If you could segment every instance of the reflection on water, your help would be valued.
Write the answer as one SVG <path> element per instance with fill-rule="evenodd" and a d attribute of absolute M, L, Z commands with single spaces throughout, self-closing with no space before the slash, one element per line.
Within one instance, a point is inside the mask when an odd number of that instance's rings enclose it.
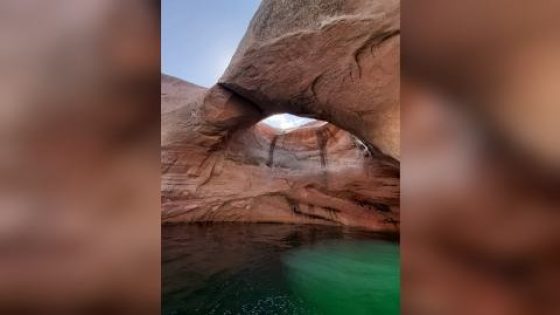
<path fill-rule="evenodd" d="M 187 224 L 162 227 L 163 314 L 369 314 L 398 314 L 399 267 L 397 243 L 381 240 L 379 235 L 341 228 L 320 226 L 272 224 L 226 224 L 198 225 Z"/>

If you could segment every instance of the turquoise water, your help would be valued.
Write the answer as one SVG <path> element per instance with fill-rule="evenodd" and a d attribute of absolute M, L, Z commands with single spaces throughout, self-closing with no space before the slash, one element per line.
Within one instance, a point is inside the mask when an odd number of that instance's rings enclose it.
<path fill-rule="evenodd" d="M 305 225 L 255 224 L 214 224 L 210 225 L 182 225 L 164 226 L 162 230 L 163 314 L 382 314 L 399 314 L 399 265 L 398 244 L 375 234 L 342 228 Z"/>
<path fill-rule="evenodd" d="M 284 259 L 287 269 L 286 275 L 293 291 L 304 300 L 315 307 L 320 314 L 400 314 L 399 286 L 400 280 L 398 247 L 391 243 L 375 241 L 336 241 L 289 252 Z"/>

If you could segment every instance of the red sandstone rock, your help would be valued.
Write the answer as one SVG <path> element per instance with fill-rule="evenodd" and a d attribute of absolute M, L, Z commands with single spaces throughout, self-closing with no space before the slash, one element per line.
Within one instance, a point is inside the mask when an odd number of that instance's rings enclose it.
<path fill-rule="evenodd" d="M 163 222 L 239 221 L 244 222 L 269 222 L 339 224 L 384 231 L 394 231 L 398 229 L 399 193 L 399 179 L 398 162 L 387 156 L 372 156 L 364 145 L 349 133 L 331 124 L 311 124 L 283 135 L 267 125 L 255 123 L 264 117 L 249 103 L 218 86 L 201 93 L 201 88 L 186 83 L 180 84 L 176 78 L 162 76 L 162 210 Z M 175 102 L 183 96 L 183 106 L 176 106 Z"/>
<path fill-rule="evenodd" d="M 168 76 L 162 75 L 162 222 L 228 221 L 312 223 L 356 226 L 381 231 L 397 231 L 399 223 L 399 53 L 399 1 L 332 0 L 278 1 L 263 0 L 229 67 L 217 85 L 207 90 Z M 327 124 L 311 124 L 288 133 L 282 133 L 257 122 L 276 112 L 286 112 L 326 120 Z"/>
<path fill-rule="evenodd" d="M 400 128 L 399 85 L 400 10 L 399 1 L 389 0 L 378 1 L 362 0 L 343 1 L 337 0 L 321 1 L 311 0 L 288 2 L 264 0 L 252 21 L 245 36 L 225 73 L 220 80 L 220 84 L 253 102 L 265 113 L 286 112 L 314 117 L 330 122 L 350 132 L 395 158 L 399 158 L 399 132 Z"/>

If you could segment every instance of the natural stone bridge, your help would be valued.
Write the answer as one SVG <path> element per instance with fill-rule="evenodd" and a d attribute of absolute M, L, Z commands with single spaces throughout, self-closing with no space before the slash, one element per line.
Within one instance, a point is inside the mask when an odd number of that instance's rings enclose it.
<path fill-rule="evenodd" d="M 163 222 L 198 221 L 286 222 L 350 225 L 381 231 L 398 231 L 399 217 L 399 10 L 398 1 L 305 1 L 289 2 L 264 0 L 252 21 L 245 36 L 225 73 L 216 85 L 208 90 L 163 74 L 162 79 L 162 212 Z M 259 121 L 272 114 L 282 112 L 316 118 L 329 123 L 325 124 L 310 124 L 283 135 Z"/>

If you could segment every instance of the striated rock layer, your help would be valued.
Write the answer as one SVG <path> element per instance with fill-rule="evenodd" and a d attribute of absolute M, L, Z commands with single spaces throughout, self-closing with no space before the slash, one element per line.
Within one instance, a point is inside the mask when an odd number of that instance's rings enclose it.
<path fill-rule="evenodd" d="M 399 88 L 398 84 L 399 14 L 398 1 L 272 1 L 264 0 L 254 18 L 229 67 L 217 85 L 207 89 L 162 74 L 162 222 L 197 222 L 220 221 L 308 223 L 355 226 L 380 231 L 399 231 Z M 325 120 L 327 124 L 311 123 L 293 131 L 284 133 L 258 122 L 272 113 L 286 112 Z"/>

